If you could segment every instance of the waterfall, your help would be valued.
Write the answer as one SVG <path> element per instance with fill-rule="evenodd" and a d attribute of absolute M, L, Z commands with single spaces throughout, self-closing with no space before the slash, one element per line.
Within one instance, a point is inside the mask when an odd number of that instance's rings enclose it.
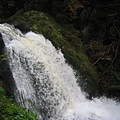
<path fill-rule="evenodd" d="M 17 102 L 22 106 L 24 106 L 28 109 L 34 110 L 37 114 L 39 120 L 120 120 L 120 104 L 111 99 L 103 98 L 95 98 L 92 100 L 88 100 L 85 96 L 81 91 L 76 82 L 75 72 L 65 61 L 64 56 L 60 50 L 56 50 L 55 48 L 49 40 L 45 39 L 43 35 L 32 32 L 27 32 L 29 33 L 24 34 L 20 31 L 12 26 L 8 24 L 0 24 L 0 31 L 2 35 L 5 46 L 5 50 L 8 56 L 9 63 L 15 83 L 16 89 L 14 90 L 14 94 Z"/>

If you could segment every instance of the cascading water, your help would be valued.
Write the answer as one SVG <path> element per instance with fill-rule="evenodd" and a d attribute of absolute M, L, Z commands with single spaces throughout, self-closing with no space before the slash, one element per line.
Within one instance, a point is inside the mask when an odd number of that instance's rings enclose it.
<path fill-rule="evenodd" d="M 7 24 L 0 24 L 0 31 L 3 37 L 4 42 L 6 47 L 6 53 L 8 54 L 8 58 L 10 66 L 16 87 L 17 88 L 14 92 L 15 97 L 17 102 L 23 106 L 30 109 L 31 107 L 37 114 L 39 120 L 96 120 L 120 120 L 120 104 L 112 100 L 104 98 L 90 100 L 86 99 L 84 94 L 81 91 L 76 82 L 75 73 L 69 65 L 65 63 L 64 57 L 60 50 L 56 50 L 50 41 L 45 39 L 42 35 L 33 33 L 34 32 L 29 32 L 24 36 L 19 30 L 14 28 L 14 27 Z"/>

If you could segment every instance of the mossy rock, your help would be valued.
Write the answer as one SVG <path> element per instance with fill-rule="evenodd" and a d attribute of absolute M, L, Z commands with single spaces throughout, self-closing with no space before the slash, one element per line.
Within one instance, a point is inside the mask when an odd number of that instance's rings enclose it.
<path fill-rule="evenodd" d="M 35 11 L 31 11 L 25 12 L 21 10 L 22 11 L 19 11 L 14 15 L 6 20 L 6 22 L 4 19 L 4 22 L 13 23 L 15 23 L 10 21 L 19 21 L 26 24 L 30 29 L 31 30 L 37 33 L 42 34 L 46 37 L 45 38 L 50 40 L 56 48 L 57 49 L 61 49 L 62 53 L 63 52 L 67 62 L 77 71 L 77 75 L 83 76 L 81 78 L 81 80 L 78 80 L 78 82 L 82 87 L 84 90 L 90 94 L 96 94 L 98 91 L 98 77 L 96 71 L 90 62 L 84 51 L 84 49 L 81 41 L 79 37 L 79 35 L 77 35 L 78 31 L 71 27 L 70 29 L 70 25 L 66 26 L 61 26 L 57 23 L 55 21 L 52 17 L 48 15 L 41 12 Z"/>

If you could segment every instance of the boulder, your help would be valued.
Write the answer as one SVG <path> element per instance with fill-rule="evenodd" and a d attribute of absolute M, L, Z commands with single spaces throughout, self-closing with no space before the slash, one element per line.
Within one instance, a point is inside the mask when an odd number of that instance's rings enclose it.
<path fill-rule="evenodd" d="M 40 34 L 42 34 L 46 37 L 45 38 L 50 40 L 56 48 L 57 49 L 61 49 L 61 50 L 63 53 L 67 62 L 71 65 L 76 72 L 77 75 L 80 76 L 80 79 L 78 79 L 78 84 L 81 86 L 83 90 L 87 92 L 92 96 L 92 95 L 96 95 L 98 92 L 98 78 L 97 73 L 92 65 L 89 60 L 84 51 L 84 48 L 81 41 L 79 34 L 79 32 L 69 25 L 63 28 L 63 26 L 57 23 L 56 23 L 54 19 L 48 15 L 47 15 L 44 13 L 36 11 L 29 11 L 25 12 L 22 10 L 20 10 L 13 16 L 7 19 L 6 22 L 12 24 L 16 27 L 20 29 L 22 32 L 26 32 L 30 30 Z"/>

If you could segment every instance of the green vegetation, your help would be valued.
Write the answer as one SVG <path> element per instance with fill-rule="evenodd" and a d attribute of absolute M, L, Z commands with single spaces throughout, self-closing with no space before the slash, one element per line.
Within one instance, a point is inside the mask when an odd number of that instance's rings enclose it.
<path fill-rule="evenodd" d="M 36 116 L 33 112 L 26 110 L 26 109 L 19 106 L 15 103 L 14 103 L 12 99 L 7 97 L 4 89 L 2 89 L 4 88 L 0 86 L 0 120 L 36 120 Z"/>
<path fill-rule="evenodd" d="M 3 61 L 7 60 L 7 55 L 5 54 L 1 54 L 0 57 L 0 63 Z"/>

